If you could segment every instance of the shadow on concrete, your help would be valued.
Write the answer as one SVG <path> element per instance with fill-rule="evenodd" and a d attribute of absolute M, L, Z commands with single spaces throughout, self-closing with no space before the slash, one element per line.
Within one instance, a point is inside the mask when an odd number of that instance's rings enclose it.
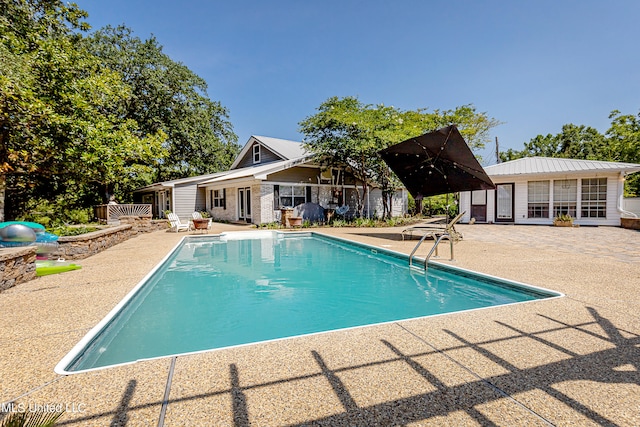
<path fill-rule="evenodd" d="M 555 425 L 562 420 L 553 420 L 553 406 L 568 408 L 598 425 L 613 426 L 620 424 L 586 402 L 564 393 L 555 385 L 569 381 L 588 381 L 604 384 L 640 384 L 640 335 L 619 329 L 595 309 L 588 308 L 592 321 L 572 324 L 541 314 L 537 315 L 558 326 L 529 333 L 505 322 L 495 321 L 509 332 L 506 336 L 490 340 L 474 342 L 450 330 L 442 330 L 460 344 L 438 349 L 400 324 L 402 328 L 426 344 L 427 351 L 413 354 L 404 353 L 394 344 L 386 340 L 380 340 L 395 356 L 365 364 L 354 365 L 332 370 L 318 351 L 312 350 L 312 355 L 319 368 L 318 373 L 242 387 L 241 373 L 235 363 L 229 366 L 229 388 L 219 392 L 197 394 L 177 399 L 169 399 L 168 404 L 194 402 L 194 417 L 198 417 L 197 402 L 206 397 L 227 395 L 231 404 L 234 426 L 241 427 L 252 425 L 251 414 L 251 401 L 247 401 L 246 392 L 252 389 L 273 387 L 279 384 L 317 377 L 324 377 L 344 410 L 333 415 L 320 418 L 310 418 L 296 425 L 343 426 L 403 425 L 421 422 L 462 412 L 480 424 L 488 426 L 504 424 L 501 413 L 488 411 L 483 406 L 499 400 L 511 402 L 542 424 Z M 341 374 L 351 371 L 394 364 L 402 362 L 432 385 L 428 392 L 365 407 L 360 407 L 341 378 Z M 527 368 L 520 368 L 513 362 L 488 349 L 518 339 L 529 339 L 553 352 L 562 352 L 562 360 Z M 419 357 L 434 354 L 442 355 L 472 374 L 475 380 L 450 387 L 426 366 L 417 361 Z M 127 424 L 127 412 L 160 405 L 160 401 L 137 406 L 129 406 L 137 382 L 133 379 L 128 385 L 118 406 L 114 411 L 59 423 L 63 425 L 79 424 L 89 419 L 112 417 L 111 426 Z M 482 377 L 448 354 L 459 350 L 472 351 L 499 366 L 503 374 L 487 377 Z M 576 334 L 587 339 L 602 340 L 609 348 L 584 355 L 546 339 L 550 335 L 570 332 L 574 343 Z M 532 391 L 542 392 L 551 403 L 545 403 L 546 414 L 524 401 L 519 396 Z"/>

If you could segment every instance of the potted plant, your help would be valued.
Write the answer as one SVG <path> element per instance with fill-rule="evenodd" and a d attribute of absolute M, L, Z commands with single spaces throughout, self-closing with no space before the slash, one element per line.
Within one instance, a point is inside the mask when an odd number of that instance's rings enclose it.
<path fill-rule="evenodd" d="M 573 219 L 574 218 L 569 215 L 565 214 L 561 214 L 556 217 L 553 222 L 554 226 L 569 227 L 573 227 Z"/>

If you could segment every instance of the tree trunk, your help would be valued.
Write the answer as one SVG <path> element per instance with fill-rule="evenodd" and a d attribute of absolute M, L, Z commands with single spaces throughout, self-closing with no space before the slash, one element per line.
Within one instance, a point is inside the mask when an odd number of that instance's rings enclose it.
<path fill-rule="evenodd" d="M 0 174 L 0 222 L 4 222 L 5 220 L 5 203 L 6 183 L 6 175 L 4 174 Z"/>

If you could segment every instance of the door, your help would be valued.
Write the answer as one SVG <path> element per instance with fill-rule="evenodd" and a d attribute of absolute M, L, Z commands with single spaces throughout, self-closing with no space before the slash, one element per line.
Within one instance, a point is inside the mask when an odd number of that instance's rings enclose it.
<path fill-rule="evenodd" d="M 508 184 L 496 184 L 496 222 L 514 222 L 514 217 L 513 213 L 514 209 L 514 200 L 513 196 L 514 190 L 514 186 L 513 182 Z"/>
<path fill-rule="evenodd" d="M 165 218 L 166 216 L 164 213 L 171 210 L 170 202 L 170 198 L 168 196 L 168 192 L 166 191 L 161 191 L 157 193 L 158 206 L 157 206 L 159 218 Z"/>
<path fill-rule="evenodd" d="M 238 189 L 238 215 L 240 220 L 244 220 L 247 222 L 251 222 L 251 191 L 249 187 Z"/>
<path fill-rule="evenodd" d="M 471 218 L 475 218 L 475 221 L 480 222 L 486 222 L 487 208 L 487 190 L 476 190 L 471 192 Z"/>

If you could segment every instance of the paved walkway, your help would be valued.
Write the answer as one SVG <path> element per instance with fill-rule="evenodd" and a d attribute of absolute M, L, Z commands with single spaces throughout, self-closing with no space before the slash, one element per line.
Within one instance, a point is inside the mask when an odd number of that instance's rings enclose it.
<path fill-rule="evenodd" d="M 529 247 L 562 252 L 568 252 L 615 259 L 623 262 L 640 263 L 640 232 L 614 227 L 576 227 L 572 228 L 540 226 L 490 225 L 479 224 L 474 226 L 466 225 L 459 226 L 466 236 L 478 241 L 516 245 L 524 243 Z"/>
<path fill-rule="evenodd" d="M 83 374 L 59 376 L 52 371 L 56 363 L 175 246 L 183 234 L 157 232 L 135 238 L 80 262 L 82 270 L 44 277 L 0 293 L 0 403 L 14 402 L 17 408 L 62 404 L 67 410 L 61 425 L 172 425 L 235 426 L 328 425 L 332 426 L 421 425 L 640 425 L 640 262 L 640 232 L 613 228 L 563 228 L 485 225 L 460 225 L 464 240 L 455 245 L 455 261 L 447 261 L 447 244 L 442 248 L 443 262 L 563 292 L 562 298 L 385 324 L 185 356 L 152 360 Z M 327 229 L 321 232 L 408 253 L 416 241 L 400 241 L 401 228 L 369 229 Z M 215 232 L 249 228 L 215 224 Z"/>

